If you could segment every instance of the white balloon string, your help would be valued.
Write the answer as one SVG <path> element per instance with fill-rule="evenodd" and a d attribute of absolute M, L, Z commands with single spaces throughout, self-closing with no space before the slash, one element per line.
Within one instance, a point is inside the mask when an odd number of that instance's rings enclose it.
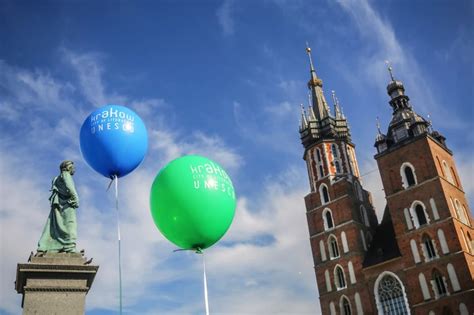
<path fill-rule="evenodd" d="M 118 194 L 118 179 L 117 175 L 114 175 L 113 181 L 115 181 L 115 202 L 117 218 L 117 226 L 118 248 L 118 256 L 119 278 L 119 296 L 120 314 L 122 314 L 122 280 L 121 259 L 121 242 L 120 221 L 119 207 Z"/>
<path fill-rule="evenodd" d="M 206 311 L 206 315 L 209 315 L 209 309 L 208 296 L 207 285 L 206 268 L 205 263 L 204 252 L 202 252 L 203 270 L 203 275 L 204 293 L 205 305 Z"/>

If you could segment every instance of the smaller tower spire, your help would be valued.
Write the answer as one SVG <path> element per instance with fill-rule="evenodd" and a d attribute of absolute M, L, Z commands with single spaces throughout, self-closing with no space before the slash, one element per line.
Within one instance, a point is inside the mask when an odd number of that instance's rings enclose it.
<path fill-rule="evenodd" d="M 304 129 L 308 127 L 308 123 L 307 121 L 306 114 L 303 104 L 299 105 L 301 106 L 301 129 Z"/>
<path fill-rule="evenodd" d="M 377 115 L 376 120 L 376 124 L 379 136 L 380 135 L 382 135 L 380 123 L 379 117 Z"/>
<path fill-rule="evenodd" d="M 311 102 L 311 92 L 308 92 L 308 120 L 310 121 L 314 121 L 316 120 L 316 116 L 313 109 Z"/>
<path fill-rule="evenodd" d="M 431 133 L 433 132 L 433 130 L 431 116 L 430 114 L 427 114 L 428 122 L 428 132 Z"/>
<path fill-rule="evenodd" d="M 334 110 L 336 120 L 337 119 L 341 119 L 343 118 L 341 112 L 340 108 L 339 107 L 339 102 L 337 98 L 336 94 L 334 90 L 332 90 L 332 95 Z"/>

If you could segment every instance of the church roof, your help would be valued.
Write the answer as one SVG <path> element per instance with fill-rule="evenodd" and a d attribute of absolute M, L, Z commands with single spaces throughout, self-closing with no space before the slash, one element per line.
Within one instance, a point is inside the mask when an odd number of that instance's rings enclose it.
<path fill-rule="evenodd" d="M 369 246 L 369 249 L 365 257 L 363 264 L 364 268 L 370 267 L 401 256 L 400 250 L 399 250 L 396 239 L 392 221 L 389 211 L 388 206 L 386 206 L 383 217 L 382 221 L 377 227 L 372 241 Z"/>

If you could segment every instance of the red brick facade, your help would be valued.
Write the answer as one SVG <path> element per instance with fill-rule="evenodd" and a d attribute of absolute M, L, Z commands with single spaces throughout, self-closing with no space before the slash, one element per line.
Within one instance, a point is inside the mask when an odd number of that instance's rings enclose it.
<path fill-rule="evenodd" d="M 474 223 L 451 151 L 447 147 L 443 136 L 432 130 L 429 123 L 412 110 L 402 82 L 392 80 L 387 88 L 393 110 L 393 117 L 386 136 L 379 131 L 375 145 L 378 152 L 375 157 L 377 161 L 387 202 L 382 221 L 378 223 L 371 201 L 370 193 L 362 189 L 359 179 L 360 175 L 346 119 L 339 111 L 339 104 L 334 96 L 335 116 L 331 115 L 322 92 L 322 81 L 317 77 L 310 58 L 312 76 L 308 86 L 312 92 L 313 102 L 307 113 L 302 109 L 301 139 L 305 149 L 304 159 L 307 165 L 311 191 L 305 198 L 308 225 L 322 314 L 426 314 L 430 315 L 455 314 L 474 314 Z"/>

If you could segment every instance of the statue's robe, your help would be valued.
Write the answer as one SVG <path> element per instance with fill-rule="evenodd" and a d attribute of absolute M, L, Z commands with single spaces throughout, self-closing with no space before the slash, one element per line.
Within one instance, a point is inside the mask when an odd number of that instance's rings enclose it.
<path fill-rule="evenodd" d="M 67 171 L 62 171 L 60 175 L 54 178 L 52 182 L 50 201 L 51 207 L 50 213 L 46 223 L 41 237 L 38 244 L 38 251 L 59 252 L 75 252 L 76 248 L 77 231 L 76 210 L 79 206 L 79 200 L 71 174 Z"/>

